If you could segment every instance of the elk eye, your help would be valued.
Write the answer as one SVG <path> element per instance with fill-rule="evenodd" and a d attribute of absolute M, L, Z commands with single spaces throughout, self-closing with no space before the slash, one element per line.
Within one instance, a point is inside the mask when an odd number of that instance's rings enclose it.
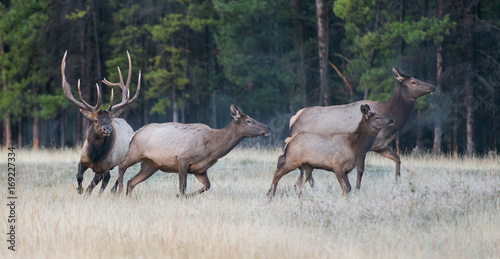
<path fill-rule="evenodd" d="M 380 117 L 378 116 L 375 118 L 378 120 L 380 120 Z"/>
<path fill-rule="evenodd" d="M 414 80 L 412 83 L 413 85 L 417 84 Z"/>
<path fill-rule="evenodd" d="M 249 124 L 252 124 L 252 121 L 250 120 L 245 121 Z"/>

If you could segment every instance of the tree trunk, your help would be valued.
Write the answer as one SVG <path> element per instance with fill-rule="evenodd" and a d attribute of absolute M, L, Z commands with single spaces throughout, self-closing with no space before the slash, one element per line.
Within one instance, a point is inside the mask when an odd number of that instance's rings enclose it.
<path fill-rule="evenodd" d="M 60 138 L 60 144 L 61 148 L 64 148 L 66 144 L 66 138 L 65 134 L 66 130 L 67 117 L 66 113 L 63 113 L 62 117 L 62 121 L 60 131 L 61 129 Z"/>
<path fill-rule="evenodd" d="M 316 0 L 316 7 L 317 19 L 318 33 L 317 31 L 318 39 L 318 55 L 319 59 L 320 81 L 320 88 L 319 105 L 327 106 L 329 101 L 328 92 L 328 83 L 327 79 L 328 65 L 328 48 L 329 44 L 328 19 L 328 13 L 326 9 L 326 0 Z"/>
<path fill-rule="evenodd" d="M 39 149 L 39 118 L 36 116 L 34 116 L 33 119 L 33 150 L 36 151 Z"/>
<path fill-rule="evenodd" d="M 415 152 L 417 153 L 421 153 L 423 147 L 422 146 L 422 134 L 421 117 L 421 110 L 418 110 L 417 113 L 417 120 L 416 118 L 417 124 L 416 145 L 414 149 Z"/>
<path fill-rule="evenodd" d="M 97 77 L 99 81 L 99 83 L 102 78 L 101 69 L 100 50 L 98 34 L 97 25 L 97 20 L 95 12 L 95 5 L 94 0 L 91 0 L 91 4 L 93 27 L 93 32 L 95 48 L 96 56 L 96 67 Z M 99 88 L 100 94 L 100 99 L 102 100 L 99 100 L 101 104 L 104 103 L 104 96 L 102 87 Z"/>
<path fill-rule="evenodd" d="M 11 125 L 10 116 L 7 114 L 3 121 L 4 123 L 4 143 L 7 148 L 11 147 L 12 146 L 11 133 Z"/>
<path fill-rule="evenodd" d="M 441 40 L 438 40 L 437 52 L 436 57 L 436 86 L 438 90 L 438 94 L 442 95 L 441 94 L 442 90 L 441 81 L 441 76 L 443 72 L 443 45 Z M 442 125 L 440 116 L 435 116 L 434 124 L 435 124 L 434 130 L 433 153 L 437 155 L 441 154 L 442 138 Z M 444 14 L 444 5 L 443 0 L 438 0 L 438 19 L 442 19 Z M 442 111 L 438 110 L 436 113 L 440 113 Z M 443 35 L 438 34 L 438 38 Z M 436 107 L 440 107 L 439 103 Z"/>
<path fill-rule="evenodd" d="M 474 33 L 473 16 L 475 13 L 475 4 L 468 0 L 464 0 L 465 12 L 465 25 L 466 41 L 467 63 L 467 67 L 465 83 L 465 88 L 466 96 L 465 100 L 466 110 L 466 153 L 468 157 L 472 157 L 475 151 L 474 142 L 474 130 L 473 126 L 474 120 L 474 114 L 473 107 L 474 103 L 473 90 L 473 78 L 475 75 L 476 66 L 475 68 L 475 56 L 474 52 L 475 46 L 474 37 L 475 37 Z"/>
<path fill-rule="evenodd" d="M 17 124 L 18 126 L 18 130 L 17 143 L 17 147 L 20 148 L 22 147 L 22 118 L 18 118 Z"/>
<path fill-rule="evenodd" d="M 307 106 L 306 99 L 306 85 L 305 62 L 305 58 L 302 35 L 302 23 L 298 19 L 300 12 L 300 0 L 290 0 L 291 8 L 293 19 L 293 33 L 294 49 L 299 55 L 295 73 L 298 83 L 298 92 L 295 92 L 296 96 L 298 94 L 300 98 L 299 105 L 301 108 Z M 291 109 L 292 114 L 295 109 Z M 290 100 L 293 100 L 294 95 Z M 291 104 L 292 106 L 295 104 Z"/>
<path fill-rule="evenodd" d="M 458 108 L 456 104 L 453 107 L 453 127 L 452 131 L 453 141 L 453 156 L 454 158 L 458 158 L 458 127 L 459 129 L 458 122 Z"/>
<path fill-rule="evenodd" d="M 404 22 L 405 15 L 404 0 L 400 0 L 400 13 L 399 22 L 402 23 Z M 401 39 L 400 44 L 400 57 L 402 57 L 404 56 L 404 52 L 406 44 L 404 39 Z M 380 10 L 380 4 L 381 4 L 380 2 L 377 11 L 377 17 L 379 16 Z M 377 19 L 378 21 L 378 18 Z"/>

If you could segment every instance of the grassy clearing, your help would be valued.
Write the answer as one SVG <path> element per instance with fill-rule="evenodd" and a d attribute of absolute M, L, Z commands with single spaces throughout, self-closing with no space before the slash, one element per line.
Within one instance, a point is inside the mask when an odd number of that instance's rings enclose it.
<path fill-rule="evenodd" d="M 314 190 L 307 185 L 300 200 L 292 189 L 299 172 L 291 172 L 280 181 L 275 199 L 269 202 L 265 195 L 270 185 L 280 150 L 248 149 L 235 149 L 208 171 L 213 187 L 202 195 L 186 200 L 177 199 L 178 187 L 178 175 L 159 172 L 136 187 L 132 197 L 114 196 L 108 190 L 99 197 L 97 188 L 90 197 L 77 195 L 75 178 L 79 150 L 17 151 L 17 221 L 16 252 L 7 251 L 7 242 L 2 242 L 0 258 L 107 258 L 124 257 L 161 258 L 380 258 L 498 258 L 500 251 L 500 158 L 496 156 L 477 159 L 453 159 L 445 157 L 417 156 L 403 156 L 402 177 L 399 182 L 394 182 L 394 166 L 392 162 L 374 154 L 369 155 L 361 189 L 352 191 L 348 197 L 343 197 L 338 183 L 332 172 L 315 171 L 317 186 Z M 198 190 L 202 185 L 191 175 L 188 179 L 188 192 Z M 1 233 L 7 233 L 7 212 L 2 208 Z M 0 180 L 3 191 L 1 199 L 5 204 L 6 174 L 2 172 Z M 125 180 L 129 179 L 140 169 L 136 166 L 126 171 Z M 88 185 L 94 174 L 87 170 L 83 184 Z M 116 180 L 116 168 L 112 172 L 111 185 Z M 351 183 L 355 182 L 355 171 L 349 175 Z M 1 150 L 0 156 L 6 160 L 6 150 Z"/>

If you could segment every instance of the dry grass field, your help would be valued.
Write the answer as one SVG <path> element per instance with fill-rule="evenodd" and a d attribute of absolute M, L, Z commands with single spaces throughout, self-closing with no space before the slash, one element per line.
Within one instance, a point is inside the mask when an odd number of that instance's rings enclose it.
<path fill-rule="evenodd" d="M 298 199 L 293 187 L 299 171 L 291 172 L 280 180 L 276 197 L 271 202 L 266 197 L 280 151 L 260 148 L 236 148 L 208 171 L 213 187 L 207 192 L 191 199 L 178 199 L 178 175 L 159 172 L 135 188 L 132 197 L 116 196 L 110 192 L 110 187 L 99 197 L 97 188 L 90 196 L 77 195 L 75 179 L 79 150 L 45 150 L 37 152 L 16 150 L 16 252 L 8 250 L 8 207 L 2 204 L 0 228 L 2 235 L 0 258 L 500 258 L 500 156 L 471 159 L 453 159 L 448 157 L 416 156 L 402 156 L 402 179 L 398 182 L 394 182 L 394 163 L 375 154 L 368 155 L 365 175 L 360 190 L 353 190 L 347 198 L 343 196 L 333 172 L 315 171 L 317 186 L 313 189 L 306 184 L 302 197 Z M 7 150 L 1 150 L 1 203 L 7 204 Z M 201 188 L 201 184 L 192 176 L 188 176 L 188 193 Z M 139 170 L 135 165 L 126 172 L 125 182 Z M 86 187 L 94 173 L 87 171 L 84 181 Z M 116 180 L 116 169 L 113 169 L 110 185 Z M 355 183 L 355 171 L 349 175 L 351 184 Z"/>

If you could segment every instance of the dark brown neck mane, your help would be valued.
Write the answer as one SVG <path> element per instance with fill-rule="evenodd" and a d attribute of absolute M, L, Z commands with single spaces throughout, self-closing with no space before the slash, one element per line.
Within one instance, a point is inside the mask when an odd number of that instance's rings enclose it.
<path fill-rule="evenodd" d="M 97 163 L 104 159 L 112 149 L 115 139 L 116 133 L 115 135 L 115 130 L 113 127 L 110 136 L 101 136 L 96 134 L 92 126 L 90 126 L 87 132 L 87 136 L 88 146 L 87 154 L 91 154 L 90 158 L 92 163 Z"/>

